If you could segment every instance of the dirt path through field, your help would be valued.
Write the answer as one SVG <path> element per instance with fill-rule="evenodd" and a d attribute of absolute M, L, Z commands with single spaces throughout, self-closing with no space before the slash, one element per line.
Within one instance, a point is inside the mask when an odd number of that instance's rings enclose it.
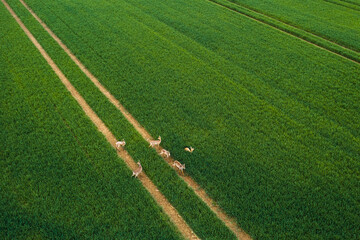
<path fill-rule="evenodd" d="M 115 142 L 117 141 L 115 137 L 102 121 L 90 107 L 84 99 L 74 87 L 46 52 L 31 33 L 22 22 L 7 3 L 5 0 L 1 0 L 5 6 L 38 50 L 71 94 L 81 107 L 86 114 L 96 126 L 100 132 L 104 135 L 109 143 L 116 149 Z M 164 211 L 186 239 L 199 239 L 179 214 L 176 209 L 172 206 L 161 192 L 157 188 L 147 176 L 144 172 L 139 175 L 139 179 L 157 203 L 157 204 L 161 206 Z M 119 157 L 123 159 L 127 165 L 132 170 L 136 170 L 137 165 L 130 155 L 124 150 L 117 151 Z"/>
<path fill-rule="evenodd" d="M 74 62 L 108 99 L 124 116 L 133 126 L 140 134 L 148 142 L 154 139 L 152 137 L 145 129 L 120 103 L 98 80 L 80 61 L 67 47 L 51 30 L 32 10 L 23 0 L 19 0 L 50 35 L 63 49 Z M 238 239 L 248 240 L 252 238 L 246 233 L 237 225 L 236 221 L 227 216 L 223 210 L 218 207 L 215 203 L 206 193 L 191 177 L 187 176 L 180 176 L 196 194 L 199 198 L 203 200 L 212 211 L 216 214 L 218 218 L 222 220 L 229 229 L 235 234 Z M 174 159 L 170 158 L 167 159 L 159 154 L 171 167 Z M 157 148 L 157 152 L 160 153 L 162 147 Z"/>

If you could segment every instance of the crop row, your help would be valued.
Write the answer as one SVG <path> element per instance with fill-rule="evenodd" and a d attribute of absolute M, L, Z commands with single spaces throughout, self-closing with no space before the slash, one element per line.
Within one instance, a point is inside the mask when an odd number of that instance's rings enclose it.
<path fill-rule="evenodd" d="M 343 0 L 341 1 L 345 2 L 355 5 L 360 6 L 360 1 L 358 0 Z"/>
<path fill-rule="evenodd" d="M 324 0 L 326 1 L 330 3 L 331 3 L 344 7 L 348 8 L 353 10 L 360 11 L 360 5 L 355 4 L 353 3 L 340 0 Z"/>
<path fill-rule="evenodd" d="M 121 1 L 93 2 L 84 0 L 79 2 L 65 1 L 39 2 L 29 0 L 29 4 L 35 11 L 97 77 L 154 136 L 161 135 L 165 140 L 163 146 L 171 152 L 174 157 L 186 163 L 187 170 L 227 212 L 236 218 L 241 226 L 253 236 L 264 239 L 285 238 L 332 238 L 336 237 L 353 238 L 358 234 L 355 226 L 359 219 L 354 213 L 358 211 L 359 165 L 356 160 L 359 155 L 359 106 L 358 65 L 312 46 L 234 13 L 219 8 L 205 1 L 169 1 L 163 2 L 145 1 Z M 186 154 L 182 148 L 190 143 L 196 149 L 192 155 Z M 110 110 L 102 118 L 110 115 Z"/>
<path fill-rule="evenodd" d="M 359 62 L 359 56 L 360 46 L 357 39 L 360 33 L 360 26 L 357 20 L 360 8 L 355 5 L 338 1 L 300 1 L 296 3 L 279 0 L 275 1 L 270 1 L 224 0 L 214 0 L 213 2 L 217 3 L 280 29 L 302 38 L 323 47 Z M 335 45 L 330 42 L 326 41 L 322 38 L 335 42 L 345 47 L 345 48 Z M 353 51 L 346 49 L 351 48 Z"/>
<path fill-rule="evenodd" d="M 131 173 L 124 163 L 119 160 L 116 153 L 85 115 L 17 24 L 4 7 L 0 6 L 1 37 L 0 46 L 0 78 L 2 83 L 1 98 L 1 140 L 2 146 L 0 166 L 0 239 L 54 239 L 101 238 L 142 239 L 146 238 L 161 239 L 182 239 L 167 217 L 160 209 L 138 181 L 130 178 Z"/>
<path fill-rule="evenodd" d="M 144 170 L 149 177 L 177 210 L 198 236 L 202 238 L 231 239 L 235 238 L 234 236 L 206 205 L 187 186 L 177 175 L 175 171 L 168 166 L 156 152 L 148 147 L 148 143 L 144 140 L 126 120 L 118 110 L 113 106 L 109 102 L 71 60 L 66 54 L 51 38 L 34 19 L 29 18 L 29 13 L 14 1 L 9 1 L 16 10 L 20 17 L 24 19 L 25 23 L 38 39 L 41 44 L 84 98 L 96 113 L 104 122 L 117 138 L 126 140 L 126 149 L 133 158 L 141 161 Z M 152 238 L 150 234 L 147 238 Z"/>

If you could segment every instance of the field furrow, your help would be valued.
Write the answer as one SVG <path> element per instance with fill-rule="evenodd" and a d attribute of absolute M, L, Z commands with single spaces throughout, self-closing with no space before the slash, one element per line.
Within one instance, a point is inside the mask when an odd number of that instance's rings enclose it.
<path fill-rule="evenodd" d="M 342 47 L 352 49 L 355 53 L 359 53 L 359 46 L 356 40 L 360 33 L 360 26 L 358 22 L 359 18 L 358 13 L 358 8 L 351 4 L 335 0 L 342 5 L 333 5 L 335 1 L 325 1 L 321 0 L 313 1 L 298 1 L 291 3 L 282 0 L 272 1 L 264 1 L 260 2 L 256 1 L 240 0 L 215 0 L 215 2 L 234 10 L 238 10 L 243 13 L 269 24 L 273 25 L 298 36 L 304 38 L 331 50 L 337 51 L 336 48 L 331 47 L 332 44 L 339 45 Z M 326 41 L 319 41 L 319 37 L 324 39 L 329 40 L 330 44 L 326 44 Z"/>
<path fill-rule="evenodd" d="M 281 21 L 275 19 L 256 11 L 247 8 L 243 9 L 242 6 L 237 5 L 230 3 L 226 1 L 219 0 L 209 1 L 213 3 L 232 11 L 234 11 L 261 23 L 271 26 L 285 34 L 288 34 L 292 36 L 300 39 L 305 42 L 342 57 L 346 59 L 354 62 L 360 64 L 360 54 L 358 50 L 351 49 L 332 41 L 328 40 L 310 32 L 301 29 Z"/>
<path fill-rule="evenodd" d="M 340 1 L 345 2 L 355 5 L 360 6 L 360 1 L 352 0 L 342 0 Z"/>
<path fill-rule="evenodd" d="M 357 4 L 349 3 L 344 1 L 338 0 L 323 0 L 327 2 L 328 2 L 344 7 L 348 8 L 353 10 L 360 11 L 360 6 L 355 5 Z"/>

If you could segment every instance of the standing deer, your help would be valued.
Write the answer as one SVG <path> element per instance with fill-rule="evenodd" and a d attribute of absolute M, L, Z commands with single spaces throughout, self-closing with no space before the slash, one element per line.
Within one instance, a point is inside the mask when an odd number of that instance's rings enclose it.
<path fill-rule="evenodd" d="M 166 158 L 170 157 L 170 152 L 164 149 L 162 149 L 160 153 L 160 155 L 164 155 Z"/>
<path fill-rule="evenodd" d="M 150 143 L 149 147 L 152 147 L 159 146 L 161 142 L 161 135 L 160 137 L 159 135 L 158 140 L 152 140 L 148 143 Z"/>
<path fill-rule="evenodd" d="M 143 170 L 140 162 L 138 162 L 136 163 L 140 166 L 138 168 L 133 171 L 132 177 L 135 176 L 135 178 L 138 177 L 138 176 L 142 171 Z"/>
<path fill-rule="evenodd" d="M 194 148 L 190 146 L 191 147 L 185 147 L 184 150 L 191 153 L 194 151 Z"/>
<path fill-rule="evenodd" d="M 126 143 L 124 140 L 124 139 L 121 141 L 116 142 L 116 148 L 119 149 L 120 147 L 124 147 Z"/>
<path fill-rule="evenodd" d="M 185 164 L 182 164 L 178 161 L 176 159 L 172 165 L 176 167 L 180 170 L 183 175 L 184 175 L 183 169 L 184 171 L 185 167 Z"/>

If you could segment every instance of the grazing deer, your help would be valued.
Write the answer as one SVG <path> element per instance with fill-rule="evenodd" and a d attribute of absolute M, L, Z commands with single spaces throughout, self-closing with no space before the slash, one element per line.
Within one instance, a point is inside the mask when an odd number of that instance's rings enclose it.
<path fill-rule="evenodd" d="M 172 165 L 178 168 L 182 173 L 184 175 L 183 169 L 184 171 L 185 168 L 185 164 L 182 164 L 178 161 L 176 159 Z"/>
<path fill-rule="evenodd" d="M 164 155 L 166 158 L 170 157 L 170 152 L 164 149 L 162 149 L 160 153 L 160 155 Z"/>
<path fill-rule="evenodd" d="M 194 151 L 194 148 L 190 146 L 191 147 L 185 147 L 184 150 L 191 153 Z"/>
<path fill-rule="evenodd" d="M 124 147 L 126 143 L 124 140 L 124 139 L 121 141 L 116 142 L 116 148 L 119 149 L 120 147 Z"/>
<path fill-rule="evenodd" d="M 140 163 L 141 162 L 137 162 L 137 164 L 140 166 L 135 170 L 133 172 L 132 177 L 135 176 L 135 178 L 139 176 L 138 175 L 142 172 L 142 167 Z"/>
<path fill-rule="evenodd" d="M 153 140 L 148 143 L 150 143 L 149 147 L 152 147 L 159 146 L 161 142 L 161 135 L 160 137 L 159 135 L 158 140 Z"/>

